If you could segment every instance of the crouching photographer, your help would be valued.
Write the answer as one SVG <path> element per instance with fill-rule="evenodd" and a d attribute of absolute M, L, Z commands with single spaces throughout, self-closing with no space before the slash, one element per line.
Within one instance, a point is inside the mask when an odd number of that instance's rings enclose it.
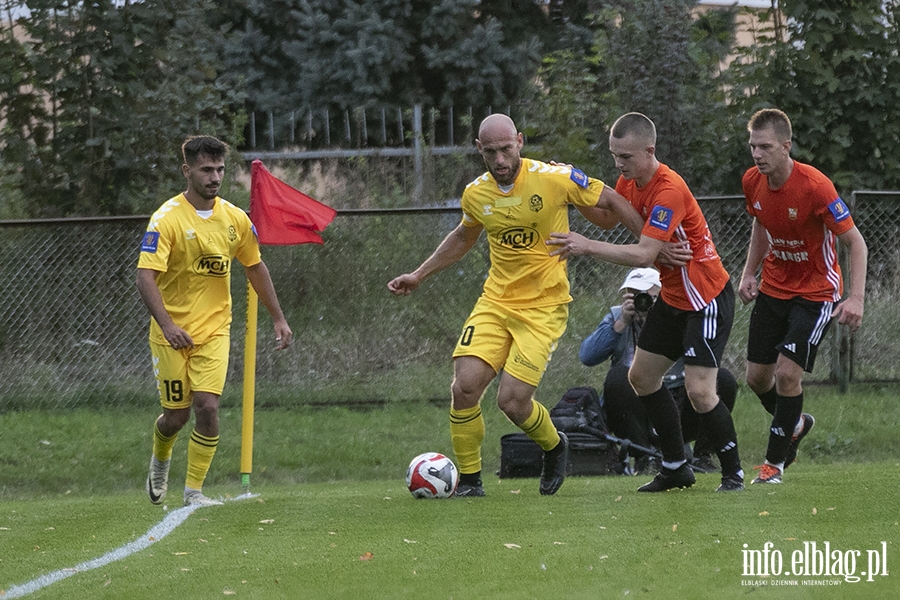
<path fill-rule="evenodd" d="M 646 318 L 660 292 L 661 285 L 658 271 L 651 268 L 637 268 L 629 272 L 620 288 L 622 304 L 611 307 L 595 331 L 582 342 L 579 355 L 581 362 L 587 366 L 595 366 L 610 360 L 611 364 L 604 383 L 601 401 L 604 408 L 609 429 L 617 437 L 629 440 L 637 446 L 657 448 L 657 439 L 643 405 L 628 381 L 628 370 L 633 359 L 636 343 Z M 700 426 L 699 417 L 689 401 L 685 390 L 683 361 L 678 360 L 664 376 L 664 385 L 670 390 L 678 407 L 685 442 L 695 441 L 693 452 L 686 446 L 687 457 L 693 456 L 693 464 L 707 470 L 715 469 L 712 457 L 713 453 Z M 720 367 L 717 377 L 717 393 L 729 411 L 733 411 L 737 390 L 737 383 L 732 373 Z M 629 459 L 624 471 L 629 474 L 655 473 L 658 468 L 647 455 L 635 455 L 633 466 Z"/>

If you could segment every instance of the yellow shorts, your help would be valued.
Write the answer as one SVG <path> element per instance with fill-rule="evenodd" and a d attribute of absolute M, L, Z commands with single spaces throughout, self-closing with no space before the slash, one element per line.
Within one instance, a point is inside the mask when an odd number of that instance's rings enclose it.
<path fill-rule="evenodd" d="M 454 358 L 462 356 L 475 356 L 485 361 L 498 373 L 502 369 L 518 379 L 536 387 L 540 381 L 560 338 L 565 331 L 568 315 L 568 305 L 564 304 L 555 306 L 524 309 L 508 309 L 482 297 L 478 301 L 466 322 L 453 354 Z"/>
<path fill-rule="evenodd" d="M 150 342 L 154 373 L 157 380 L 160 402 L 163 408 L 172 409 L 190 408 L 192 400 L 191 394 L 195 391 L 207 392 L 222 395 L 227 375 L 230 345 L 230 337 L 226 335 L 212 336 L 207 342 L 191 349 L 175 350 L 170 345 Z"/>

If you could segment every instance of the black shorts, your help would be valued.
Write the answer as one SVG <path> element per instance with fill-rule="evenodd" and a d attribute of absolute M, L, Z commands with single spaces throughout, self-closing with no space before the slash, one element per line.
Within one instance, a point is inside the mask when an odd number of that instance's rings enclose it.
<path fill-rule="evenodd" d="M 813 370 L 818 347 L 829 327 L 834 306 L 834 302 L 815 302 L 798 297 L 788 300 L 782 300 L 760 293 L 756 299 L 750 318 L 747 360 L 753 363 L 769 365 L 776 363 L 779 352 L 809 372 Z"/>
<path fill-rule="evenodd" d="M 721 293 L 703 309 L 698 311 L 686 311 L 675 308 L 665 303 L 660 296 L 650 310 L 638 341 L 638 347 L 648 352 L 665 356 L 673 361 L 683 358 L 685 365 L 712 367 L 719 367 L 733 325 L 735 300 L 733 288 L 729 279 Z"/>

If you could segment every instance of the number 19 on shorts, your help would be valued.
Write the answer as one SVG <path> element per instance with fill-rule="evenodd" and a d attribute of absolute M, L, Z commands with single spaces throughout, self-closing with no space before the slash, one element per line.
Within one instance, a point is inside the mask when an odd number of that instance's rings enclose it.
<path fill-rule="evenodd" d="M 181 402 L 183 398 L 183 384 L 181 380 L 162 380 L 165 388 L 165 401 L 174 403 Z"/>

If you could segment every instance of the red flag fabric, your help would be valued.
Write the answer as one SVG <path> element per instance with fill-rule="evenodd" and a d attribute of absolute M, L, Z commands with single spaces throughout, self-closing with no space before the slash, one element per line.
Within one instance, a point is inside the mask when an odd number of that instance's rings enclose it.
<path fill-rule="evenodd" d="M 268 245 L 291 245 L 309 243 L 324 244 L 323 238 L 316 232 L 322 232 L 335 218 L 337 211 L 313 199 L 278 179 L 269 172 L 259 159 L 252 161 L 251 170 L 250 217 L 256 228 L 260 243 Z"/>

